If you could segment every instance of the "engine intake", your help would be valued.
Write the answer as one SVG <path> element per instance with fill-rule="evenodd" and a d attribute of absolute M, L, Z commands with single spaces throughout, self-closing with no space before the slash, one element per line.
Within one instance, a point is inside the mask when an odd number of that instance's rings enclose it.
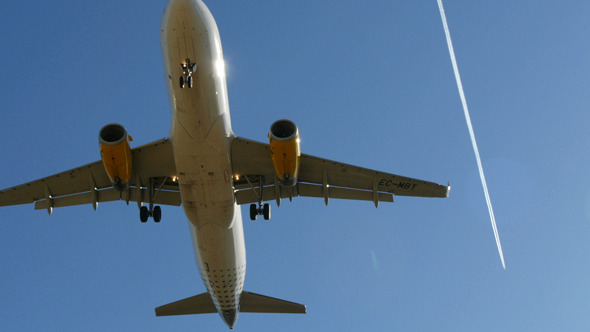
<path fill-rule="evenodd" d="M 99 143 L 101 156 L 104 168 L 114 188 L 120 191 L 125 190 L 129 188 L 129 183 L 132 177 L 132 157 L 129 142 L 133 140 L 122 125 L 116 124 L 110 124 L 103 127 L 99 133 Z"/>
<path fill-rule="evenodd" d="M 300 154 L 301 156 L 299 134 L 297 126 L 290 120 L 283 119 L 275 122 L 271 125 L 269 134 L 271 158 L 277 179 L 282 186 L 294 186 L 297 182 L 300 164 Z"/>

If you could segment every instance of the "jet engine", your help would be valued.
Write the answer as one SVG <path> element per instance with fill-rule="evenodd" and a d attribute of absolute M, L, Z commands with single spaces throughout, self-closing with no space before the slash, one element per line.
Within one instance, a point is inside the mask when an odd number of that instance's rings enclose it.
<path fill-rule="evenodd" d="M 102 161 L 106 172 L 114 188 L 120 191 L 128 189 L 132 174 L 132 157 L 129 142 L 133 140 L 122 125 L 116 124 L 110 124 L 103 127 L 99 133 L 99 142 Z"/>
<path fill-rule="evenodd" d="M 291 120 L 278 120 L 271 125 L 269 134 L 271 158 L 278 181 L 282 186 L 293 186 L 296 184 L 300 166 L 300 140 L 297 126 Z"/>

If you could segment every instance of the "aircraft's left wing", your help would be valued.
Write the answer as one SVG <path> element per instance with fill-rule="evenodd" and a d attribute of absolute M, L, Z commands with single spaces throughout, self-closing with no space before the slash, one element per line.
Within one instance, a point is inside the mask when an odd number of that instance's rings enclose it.
<path fill-rule="evenodd" d="M 134 176 L 130 182 L 129 190 L 121 192 L 114 189 L 100 160 L 74 169 L 14 187 L 0 190 L 0 206 L 35 203 L 35 209 L 46 209 L 51 212 L 52 208 L 76 205 L 91 204 L 96 208 L 97 203 L 118 200 L 149 203 L 150 192 L 152 193 L 153 203 L 159 204 L 180 206 L 181 202 L 177 183 L 173 180 L 176 173 L 171 144 L 166 138 L 140 147 L 132 149 L 133 171 Z"/>
<path fill-rule="evenodd" d="M 327 205 L 329 198 L 373 201 L 376 207 L 379 202 L 393 202 L 393 196 L 442 197 L 448 197 L 450 187 L 426 181 L 368 169 L 303 154 L 301 155 L 300 170 L 297 184 L 292 188 L 286 188 L 279 185 L 275 176 L 268 144 L 258 142 L 241 138 L 235 138 L 232 144 L 232 164 L 235 175 L 234 182 L 238 204 L 255 203 L 261 201 L 276 200 L 279 204 L 281 198 L 292 198 L 298 196 L 302 196 L 323 198 Z"/>

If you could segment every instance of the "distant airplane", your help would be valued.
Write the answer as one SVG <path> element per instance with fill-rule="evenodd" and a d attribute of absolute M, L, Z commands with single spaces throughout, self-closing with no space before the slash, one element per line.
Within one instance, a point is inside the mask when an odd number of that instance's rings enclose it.
<path fill-rule="evenodd" d="M 54 208 L 92 203 L 95 210 L 99 202 L 117 201 L 138 202 L 141 223 L 151 218 L 159 223 L 162 216 L 159 204 L 182 206 L 188 219 L 199 270 L 207 292 L 155 308 L 156 316 L 210 313 L 218 313 L 230 328 L 234 328 L 239 312 L 288 313 L 306 313 L 304 305 L 243 291 L 246 268 L 244 237 L 240 204 L 250 204 L 250 219 L 255 220 L 259 214 L 268 221 L 271 215 L 269 204 L 263 202 L 275 200 L 278 206 L 282 199 L 301 196 L 322 198 L 327 205 L 330 198 L 371 201 L 377 207 L 380 202 L 393 202 L 393 196 L 448 197 L 450 187 L 415 179 L 372 170 L 301 154 L 298 127 L 290 120 L 278 120 L 271 125 L 268 144 L 235 137 L 231 126 L 221 42 L 217 26 L 212 15 L 201 0 L 169 0 L 161 23 L 161 39 L 166 81 L 172 112 L 171 137 L 132 149 L 129 144 L 132 139 L 120 124 L 108 124 L 99 131 L 101 160 L 52 176 L 0 191 L 0 206 L 34 203 L 36 209 L 46 209 L 50 215 Z"/>

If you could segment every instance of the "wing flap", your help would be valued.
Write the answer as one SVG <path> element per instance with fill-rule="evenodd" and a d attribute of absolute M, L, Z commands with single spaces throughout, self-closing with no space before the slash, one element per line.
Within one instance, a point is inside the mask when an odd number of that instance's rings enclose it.
<path fill-rule="evenodd" d="M 279 197 L 283 199 L 295 197 L 299 196 L 306 197 L 325 198 L 326 196 L 321 185 L 317 185 L 304 183 L 298 183 L 293 189 L 278 187 L 279 193 Z M 328 187 L 327 199 L 342 199 L 368 201 L 375 201 L 374 192 L 347 188 L 335 187 Z M 259 199 L 259 189 L 248 189 L 244 190 L 240 190 L 235 193 L 237 203 L 240 204 L 258 203 Z M 276 200 L 277 194 L 275 187 L 269 186 L 263 188 L 262 201 L 269 201 Z M 380 202 L 393 202 L 393 194 L 380 192 L 379 191 L 377 199 Z"/>
<path fill-rule="evenodd" d="M 353 200 L 370 201 L 374 201 L 374 193 L 369 191 L 345 188 L 331 186 L 327 188 L 328 192 L 327 198 L 342 199 Z M 319 185 L 314 185 L 302 183 L 298 185 L 300 196 L 321 198 L 325 196 L 323 187 Z M 393 195 L 389 193 L 377 193 L 379 202 L 393 202 Z"/>
<path fill-rule="evenodd" d="M 94 201 L 91 191 L 83 193 L 60 197 L 54 198 L 51 199 L 51 207 L 55 208 L 87 204 L 92 204 Z M 120 193 L 114 189 L 104 189 L 106 190 L 97 191 L 97 202 L 102 202 L 115 201 L 120 199 Z M 43 209 L 47 209 L 47 204 L 48 200 L 45 199 L 41 200 L 35 201 L 35 210 Z"/>
<path fill-rule="evenodd" d="M 149 191 L 146 189 L 141 189 L 141 194 L 138 194 L 136 188 L 130 188 L 130 192 L 120 192 L 113 188 L 97 191 L 97 203 L 102 202 L 108 202 L 122 200 L 127 201 L 127 196 L 129 197 L 128 201 L 133 202 L 138 202 L 140 196 L 142 197 L 141 202 L 145 203 L 149 203 Z M 79 205 L 91 204 L 95 203 L 92 192 L 87 192 L 55 198 L 51 199 L 53 209 L 54 208 L 65 207 Z M 177 206 L 181 205 L 180 193 L 177 191 L 158 191 L 154 200 L 154 204 Z M 47 199 L 35 201 L 35 210 L 47 209 Z"/>

